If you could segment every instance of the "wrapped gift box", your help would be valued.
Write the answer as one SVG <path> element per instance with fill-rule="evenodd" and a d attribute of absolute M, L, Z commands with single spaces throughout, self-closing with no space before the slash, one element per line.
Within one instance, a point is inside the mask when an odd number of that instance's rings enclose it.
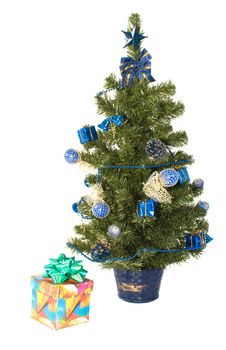
<path fill-rule="evenodd" d="M 98 139 L 98 136 L 96 131 L 95 126 L 87 126 L 82 128 L 77 131 L 81 145 L 82 144 L 89 142 L 94 141 Z"/>
<path fill-rule="evenodd" d="M 138 201 L 137 206 L 137 213 L 139 217 L 154 217 L 155 213 L 155 211 L 157 203 L 154 199 L 146 199 L 148 200 L 143 200 Z"/>
<path fill-rule="evenodd" d="M 186 237 L 186 248 L 190 248 L 197 249 L 202 248 L 206 243 L 205 239 L 205 235 L 204 232 L 199 231 L 201 232 L 191 234 L 187 234 Z"/>
<path fill-rule="evenodd" d="M 31 276 L 32 294 L 32 312 L 31 317 L 36 320 L 54 329 L 59 329 L 89 321 L 90 294 L 93 289 L 93 281 L 85 278 L 84 282 L 79 283 L 71 279 L 61 284 L 54 284 L 51 278 L 44 278 L 40 276 Z"/>

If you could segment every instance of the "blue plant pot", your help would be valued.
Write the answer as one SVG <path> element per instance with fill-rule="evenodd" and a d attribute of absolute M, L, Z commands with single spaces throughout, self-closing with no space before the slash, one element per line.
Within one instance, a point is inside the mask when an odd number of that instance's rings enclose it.
<path fill-rule="evenodd" d="M 118 296 L 123 300 L 128 302 L 137 303 L 143 303 L 150 302 L 156 300 L 159 296 L 159 292 L 161 281 L 163 275 L 164 269 L 136 270 L 120 270 L 114 269 L 114 271 L 118 292 Z"/>

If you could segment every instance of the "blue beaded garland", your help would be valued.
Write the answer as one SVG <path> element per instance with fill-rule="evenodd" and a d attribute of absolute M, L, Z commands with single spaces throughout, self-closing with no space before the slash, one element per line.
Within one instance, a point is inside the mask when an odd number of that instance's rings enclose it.
<path fill-rule="evenodd" d="M 201 201 L 198 202 L 198 206 L 202 209 L 206 211 L 208 211 L 209 207 L 209 203 L 204 201 L 199 200 Z"/>
<path fill-rule="evenodd" d="M 178 173 L 175 169 L 171 168 L 167 169 L 166 169 L 160 172 L 160 180 L 161 184 L 165 187 L 170 187 L 176 185 L 179 179 L 179 177 Z"/>
<path fill-rule="evenodd" d="M 110 209 L 107 203 L 103 202 L 97 202 L 93 204 L 92 208 L 92 212 L 95 217 L 101 219 L 103 219 L 108 216 L 108 215 L 110 211 Z"/>
<path fill-rule="evenodd" d="M 69 163 L 73 164 L 79 162 L 80 160 L 80 156 L 78 152 L 76 150 L 72 149 L 68 149 L 65 153 L 64 155 L 64 159 Z"/>

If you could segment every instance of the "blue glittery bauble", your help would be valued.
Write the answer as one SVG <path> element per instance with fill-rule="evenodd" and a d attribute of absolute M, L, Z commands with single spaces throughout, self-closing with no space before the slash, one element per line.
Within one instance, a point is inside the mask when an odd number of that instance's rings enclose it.
<path fill-rule="evenodd" d="M 145 147 L 146 152 L 151 159 L 159 159 L 163 158 L 166 153 L 166 148 L 162 141 L 161 141 L 158 139 L 152 139 L 147 143 L 146 148 Z"/>
<path fill-rule="evenodd" d="M 121 231 L 119 227 L 113 224 L 112 226 L 111 224 L 108 228 L 108 234 L 113 238 L 117 238 L 121 233 Z"/>
<path fill-rule="evenodd" d="M 90 187 L 90 185 L 89 181 L 85 179 L 84 182 L 84 183 L 86 187 Z"/>
<path fill-rule="evenodd" d="M 203 189 L 204 185 L 204 181 L 200 178 L 198 178 L 194 180 L 192 184 L 195 189 Z"/>
<path fill-rule="evenodd" d="M 77 213 L 79 213 L 78 204 L 79 203 L 74 203 L 72 206 L 73 211 Z"/>
<path fill-rule="evenodd" d="M 166 169 L 160 172 L 160 180 L 161 184 L 165 187 L 170 187 L 176 185 L 179 179 L 179 177 L 178 173 L 175 169 L 171 168 L 167 169 Z"/>
<path fill-rule="evenodd" d="M 80 156 L 78 152 L 76 150 L 72 149 L 68 149 L 65 153 L 64 156 L 65 160 L 69 163 L 73 163 L 73 164 L 78 162 L 80 160 Z"/>
<path fill-rule="evenodd" d="M 96 202 L 98 203 L 94 203 L 92 207 L 92 212 L 95 217 L 101 219 L 106 218 L 110 211 L 110 209 L 107 203 L 103 202 Z"/>
<path fill-rule="evenodd" d="M 204 201 L 199 201 L 198 204 L 199 207 L 206 211 L 208 211 L 209 207 L 209 203 Z"/>
<path fill-rule="evenodd" d="M 108 246 L 105 242 L 98 242 L 93 246 L 91 248 L 90 253 L 93 260 L 101 260 L 106 259 L 108 258 L 110 254 L 110 250 Z"/>

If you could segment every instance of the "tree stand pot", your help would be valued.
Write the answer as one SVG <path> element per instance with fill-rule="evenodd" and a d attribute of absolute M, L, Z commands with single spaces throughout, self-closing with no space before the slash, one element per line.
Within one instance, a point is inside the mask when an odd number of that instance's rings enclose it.
<path fill-rule="evenodd" d="M 137 303 L 143 303 L 150 302 L 156 300 L 159 296 L 159 292 L 161 281 L 163 275 L 164 269 L 137 270 L 120 270 L 114 269 L 114 271 L 118 292 L 118 296 L 123 300 L 128 302 Z"/>

